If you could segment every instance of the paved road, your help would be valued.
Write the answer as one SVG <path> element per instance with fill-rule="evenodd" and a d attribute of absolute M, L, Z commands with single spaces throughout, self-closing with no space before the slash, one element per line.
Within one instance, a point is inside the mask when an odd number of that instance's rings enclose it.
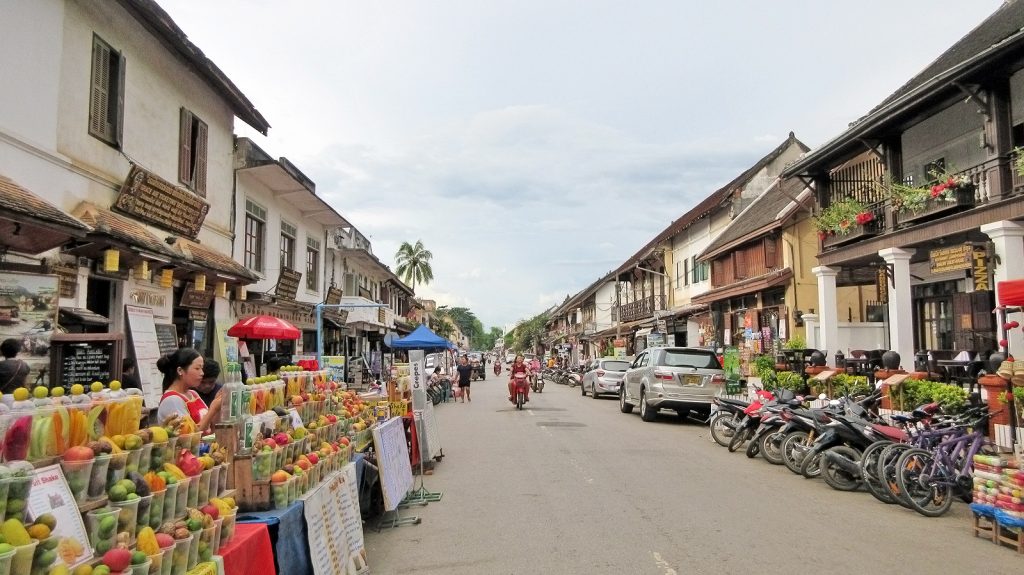
<path fill-rule="evenodd" d="M 366 546 L 374 574 L 649 574 L 654 575 L 821 572 L 839 574 L 900 572 L 953 573 L 1019 573 L 1022 563 L 1015 551 L 972 537 L 966 506 L 958 503 L 946 517 L 930 519 L 901 508 L 882 505 L 865 492 L 839 493 L 818 480 L 804 480 L 782 467 L 729 452 L 709 439 L 706 426 L 681 422 L 667 411 L 654 423 L 643 423 L 636 414 L 620 414 L 616 400 L 581 398 L 578 388 L 550 385 L 520 413 L 507 400 L 503 384 L 492 379 L 474 384 L 472 403 L 442 404 L 437 411 L 445 458 L 426 479 L 427 489 L 445 492 L 442 501 L 402 512 L 421 517 L 423 523 L 376 532 L 367 528 Z"/>

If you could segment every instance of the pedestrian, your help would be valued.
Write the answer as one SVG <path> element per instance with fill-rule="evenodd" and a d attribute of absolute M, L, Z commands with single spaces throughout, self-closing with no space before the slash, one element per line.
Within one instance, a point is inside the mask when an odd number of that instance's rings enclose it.
<path fill-rule="evenodd" d="M 141 392 L 142 386 L 141 381 L 137 371 L 137 366 L 134 358 L 130 357 L 125 357 L 122 362 L 122 372 L 121 385 L 122 389 L 139 389 Z"/>
<path fill-rule="evenodd" d="M 26 386 L 30 368 L 26 362 L 16 358 L 17 354 L 22 350 L 22 343 L 17 338 L 9 338 L 0 343 L 0 352 L 5 360 L 0 363 L 0 390 L 5 394 L 11 394 L 15 389 Z"/>
<path fill-rule="evenodd" d="M 211 405 L 213 401 L 221 390 L 222 385 L 216 382 L 222 372 L 218 362 L 209 358 L 204 358 L 203 371 L 203 377 L 199 384 L 195 389 L 199 396 L 207 405 Z"/>
<path fill-rule="evenodd" d="M 463 355 L 457 368 L 458 380 L 459 378 L 458 385 L 461 389 L 462 397 L 462 402 L 471 401 L 470 394 L 470 385 L 473 368 L 469 365 L 467 356 Z"/>

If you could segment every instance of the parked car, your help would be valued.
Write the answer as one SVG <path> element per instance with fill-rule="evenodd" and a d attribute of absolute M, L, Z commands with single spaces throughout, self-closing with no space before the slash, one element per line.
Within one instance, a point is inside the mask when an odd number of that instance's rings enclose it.
<path fill-rule="evenodd" d="M 586 396 L 589 391 L 595 400 L 602 394 L 611 394 L 617 396 L 625 373 L 630 366 L 630 362 L 614 357 L 605 357 L 591 361 L 582 377 L 581 389 L 582 395 Z"/>
<path fill-rule="evenodd" d="M 620 412 L 631 413 L 634 407 L 639 407 L 641 419 L 648 422 L 653 421 L 660 409 L 674 409 L 681 418 L 685 419 L 691 410 L 709 414 L 713 398 L 724 390 L 726 378 L 718 357 L 712 350 L 687 347 L 651 347 L 644 350 L 638 355 L 624 375 L 624 383 L 620 388 Z"/>

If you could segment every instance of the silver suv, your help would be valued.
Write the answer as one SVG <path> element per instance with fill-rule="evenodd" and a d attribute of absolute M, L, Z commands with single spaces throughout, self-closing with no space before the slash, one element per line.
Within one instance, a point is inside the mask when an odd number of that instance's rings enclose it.
<path fill-rule="evenodd" d="M 647 422 L 654 421 L 660 409 L 673 409 L 684 420 L 690 410 L 710 412 L 713 398 L 723 391 L 726 381 L 725 375 L 717 355 L 710 349 L 682 347 L 652 347 L 644 350 L 637 356 L 625 374 L 619 395 L 621 413 L 631 413 L 635 405 L 639 407 L 641 419 Z"/>

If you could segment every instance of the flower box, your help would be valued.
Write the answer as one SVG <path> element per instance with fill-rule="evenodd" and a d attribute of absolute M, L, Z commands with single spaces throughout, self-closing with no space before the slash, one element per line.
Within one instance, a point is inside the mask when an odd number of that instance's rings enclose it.
<path fill-rule="evenodd" d="M 974 186 L 964 186 L 953 192 L 953 197 L 949 199 L 941 198 L 928 199 L 921 208 L 914 210 L 903 210 L 894 212 L 894 224 L 899 225 L 912 223 L 930 219 L 942 214 L 974 206 Z"/>
<path fill-rule="evenodd" d="M 822 248 L 830 248 L 847 244 L 864 238 L 873 236 L 879 234 L 878 220 L 874 219 L 862 225 L 854 224 L 845 229 L 845 233 L 826 233 L 822 238 Z"/>

